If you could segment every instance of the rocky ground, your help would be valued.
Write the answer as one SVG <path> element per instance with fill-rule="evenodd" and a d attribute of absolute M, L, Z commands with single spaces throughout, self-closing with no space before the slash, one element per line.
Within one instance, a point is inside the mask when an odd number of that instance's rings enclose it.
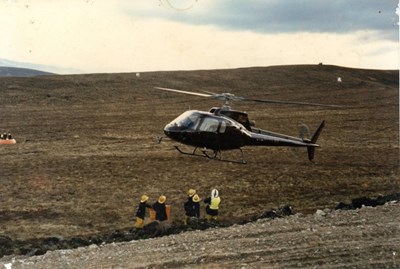
<path fill-rule="evenodd" d="M 365 207 L 353 210 L 318 210 L 313 215 L 296 214 L 282 218 L 262 219 L 242 225 L 235 225 L 223 228 L 211 228 L 203 231 L 197 230 L 150 239 L 98 245 L 94 244 L 76 249 L 50 251 L 41 256 L 27 257 L 6 257 L 0 260 L 0 266 L 6 269 L 12 269 L 95 268 L 400 268 L 400 202 L 394 201 L 378 207 Z"/>
<path fill-rule="evenodd" d="M 240 237 L 239 230 L 265 223 L 266 234 L 259 233 L 265 248 L 260 255 L 250 256 L 257 267 L 268 266 L 301 267 L 304 260 L 317 267 L 325 262 L 341 268 L 352 264 L 351 255 L 355 255 L 355 260 L 382 261 L 373 242 L 381 249 L 389 248 L 393 256 L 380 255 L 386 259 L 385 267 L 394 266 L 395 257 L 390 246 L 394 234 L 386 234 L 385 229 L 391 231 L 398 206 L 384 206 L 365 211 L 335 211 L 320 220 L 313 215 L 319 209 L 334 209 L 341 201 L 345 204 L 358 197 L 374 198 L 400 193 L 399 152 L 399 78 L 397 70 L 364 70 L 322 65 L 305 65 L 179 72 L 160 72 L 113 74 L 100 74 L 22 78 L 10 77 L 0 78 L 0 132 L 11 132 L 17 140 L 17 145 L 0 147 L 0 241 L 7 246 L 3 255 L 26 255 L 24 261 L 45 259 L 50 255 L 70 257 L 74 255 L 83 264 L 83 257 L 69 247 L 85 246 L 92 239 L 86 251 L 101 251 L 113 246 L 96 247 L 98 243 L 123 235 L 132 228 L 135 211 L 140 196 L 145 192 L 154 202 L 161 193 L 167 195 L 167 203 L 171 205 L 171 221 L 177 225 L 182 222 L 183 213 L 182 206 L 189 188 L 196 188 L 201 198 L 207 197 L 213 188 L 218 188 L 221 196 L 221 223 L 248 248 L 254 244 L 255 236 Z M 315 162 L 308 162 L 306 150 L 268 147 L 244 147 L 246 165 L 212 161 L 180 155 L 169 140 L 157 145 L 157 139 L 166 124 L 188 109 L 207 110 L 211 107 L 220 105 L 219 101 L 157 91 L 153 87 L 164 87 L 190 91 L 225 92 L 256 99 L 272 99 L 324 103 L 344 106 L 339 108 L 280 106 L 234 102 L 233 109 L 248 112 L 250 119 L 256 121 L 256 127 L 295 136 L 303 124 L 308 124 L 311 134 L 321 120 L 326 120 L 326 125 L 318 141 L 321 147 L 317 149 Z M 205 231 L 205 236 L 221 232 L 224 256 L 208 254 L 206 242 L 219 242 L 209 238 L 195 246 L 201 258 L 189 260 L 201 267 L 201 259 L 209 266 L 241 267 L 239 259 L 229 264 L 229 256 L 237 256 L 223 228 Z M 240 226 L 230 226 L 251 221 L 265 212 L 289 204 L 299 215 L 277 220 L 265 220 Z M 171 246 L 168 240 L 180 235 L 170 235 L 164 238 L 124 243 L 115 248 L 117 254 L 104 257 L 128 255 L 131 251 L 118 253 L 119 248 L 159 242 L 178 255 L 183 244 Z M 55 251 L 57 244 L 67 242 L 66 250 L 46 252 L 35 244 L 43 242 Z M 121 265 L 99 264 L 105 268 L 135 266 L 132 260 L 121 258 Z M 366 231 L 364 239 L 358 232 L 358 225 L 365 225 L 381 232 Z M 324 230 L 343 233 L 331 240 Z M 354 244 L 346 243 L 350 230 L 355 234 Z M 291 254 L 299 243 L 299 251 L 311 249 L 310 253 Z M 264 264 L 254 256 L 269 257 L 270 264 Z M 201 238 L 201 231 L 181 235 Z M 226 157 L 237 158 L 237 151 L 224 153 Z M 250 265 L 245 249 L 241 249 L 244 261 Z M 293 230 L 285 230 L 285 221 L 293 224 Z M 292 240 L 268 240 L 281 235 Z M 174 267 L 173 254 L 165 265 Z M 351 252 L 347 257 L 346 250 L 357 251 L 358 246 L 366 252 Z M 319 261 L 312 253 L 324 255 Z M 281 260 L 268 256 L 270 251 Z M 299 240 L 305 233 L 310 239 Z M 317 236 L 312 238 L 313 226 Z M 372 262 L 364 266 L 375 267 Z M 178 261 L 175 266 L 185 266 Z M 277 248 L 267 242 L 275 242 Z M 46 253 L 37 257 L 26 257 Z"/>

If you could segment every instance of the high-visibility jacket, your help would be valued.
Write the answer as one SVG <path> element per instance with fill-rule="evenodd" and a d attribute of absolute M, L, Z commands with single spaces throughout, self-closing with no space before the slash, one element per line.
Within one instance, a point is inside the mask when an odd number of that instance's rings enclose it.
<path fill-rule="evenodd" d="M 219 205 L 221 201 L 220 197 L 213 198 L 209 197 L 204 200 L 204 202 L 207 204 L 206 209 L 206 213 L 209 215 L 213 216 L 217 216 L 218 214 Z"/>
<path fill-rule="evenodd" d="M 215 197 L 217 198 L 212 198 L 211 201 L 210 205 L 210 209 L 214 210 L 218 210 L 219 209 L 219 205 L 221 201 L 220 197 Z"/>

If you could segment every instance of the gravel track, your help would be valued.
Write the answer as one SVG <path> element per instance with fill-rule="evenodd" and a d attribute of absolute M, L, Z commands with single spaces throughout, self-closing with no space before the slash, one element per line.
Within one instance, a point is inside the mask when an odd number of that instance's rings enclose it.
<path fill-rule="evenodd" d="M 131 242 L 93 245 L 72 250 L 63 250 L 51 251 L 42 256 L 27 257 L 6 257 L 0 260 L 0 266 L 14 269 L 93 268 L 400 268 L 400 202 L 391 202 L 382 206 L 374 207 L 365 207 L 354 210 L 319 210 L 315 213 L 307 215 L 297 214 L 287 217 L 273 220 L 263 219 L 243 225 L 236 225 L 226 228 L 214 228 L 203 231 L 193 231 L 151 239 L 132 241 Z"/>

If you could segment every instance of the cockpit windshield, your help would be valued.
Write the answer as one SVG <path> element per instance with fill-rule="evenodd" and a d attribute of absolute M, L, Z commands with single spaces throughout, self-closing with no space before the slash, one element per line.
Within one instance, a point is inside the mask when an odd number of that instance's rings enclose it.
<path fill-rule="evenodd" d="M 177 129 L 184 130 L 196 130 L 196 129 L 200 122 L 201 118 L 201 114 L 195 111 L 187 111 L 178 117 L 168 125 L 168 127 L 179 128 Z"/>

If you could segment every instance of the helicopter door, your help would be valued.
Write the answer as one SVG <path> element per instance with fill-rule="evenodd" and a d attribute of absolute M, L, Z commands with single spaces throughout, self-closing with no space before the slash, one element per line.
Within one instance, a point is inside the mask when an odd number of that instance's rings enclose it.
<path fill-rule="evenodd" d="M 220 122 L 218 119 L 209 117 L 205 117 L 199 127 L 199 131 L 201 134 L 201 139 L 203 143 L 202 143 L 204 147 L 212 149 L 219 149 L 220 141 L 220 139 L 219 132 L 223 130 L 224 133 L 226 127 L 224 128 L 219 128 L 220 126 Z"/>
<path fill-rule="evenodd" d="M 226 122 L 225 121 L 221 121 L 221 123 L 220 127 L 218 131 L 220 133 L 225 133 L 226 127 Z"/>

